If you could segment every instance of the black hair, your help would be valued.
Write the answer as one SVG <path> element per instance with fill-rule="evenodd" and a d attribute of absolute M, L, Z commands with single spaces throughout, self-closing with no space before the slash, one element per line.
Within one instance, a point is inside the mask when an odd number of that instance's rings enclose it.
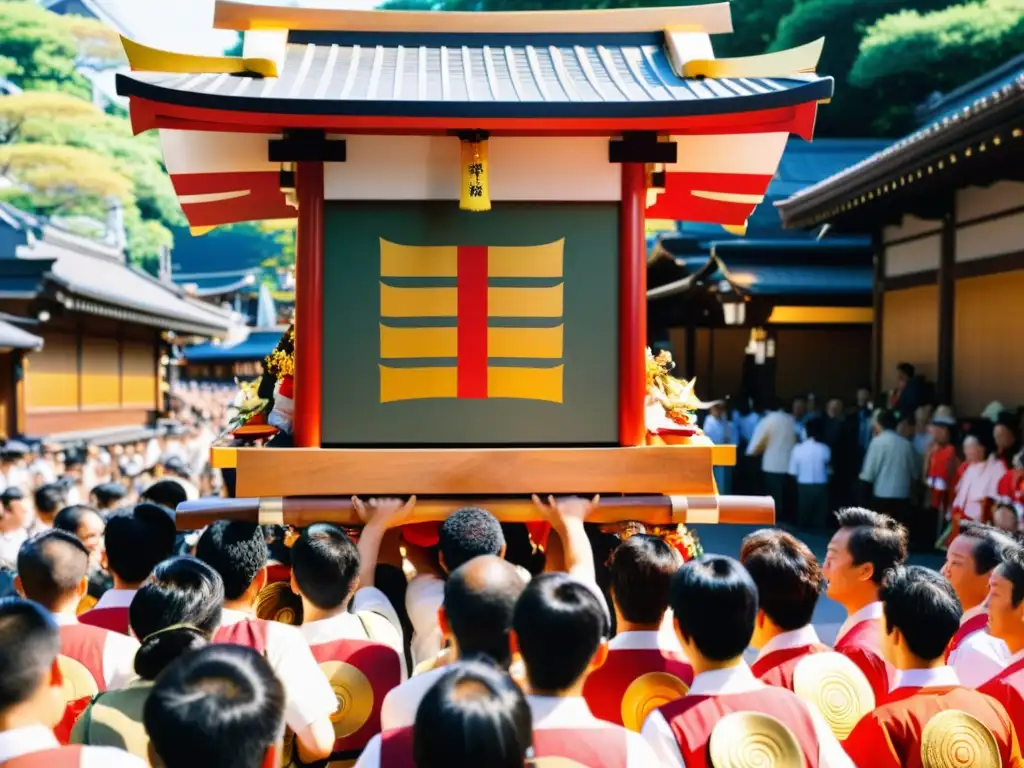
<path fill-rule="evenodd" d="M 776 626 L 785 631 L 795 630 L 810 624 L 823 586 L 822 570 L 814 554 L 804 543 L 788 532 L 778 529 L 761 529 L 743 539 L 740 560 L 757 587 L 759 607 Z"/>
<path fill-rule="evenodd" d="M 135 656 L 134 669 L 143 680 L 153 680 L 168 665 L 186 652 L 204 646 L 220 623 L 224 596 L 222 579 L 210 566 L 193 557 L 179 556 L 164 561 L 157 565 L 151 576 L 135 594 L 129 610 L 129 621 L 134 634 L 140 639 L 141 645 Z"/>
<path fill-rule="evenodd" d="M 12 486 L 5 489 L 0 495 L 0 503 L 2 503 L 5 508 L 10 506 L 11 502 L 16 501 L 20 501 L 24 499 L 24 493 L 17 487 Z"/>
<path fill-rule="evenodd" d="M 88 514 L 94 514 L 102 520 L 102 516 L 100 512 L 92 506 L 79 504 L 63 507 L 54 518 L 52 527 L 58 530 L 65 531 L 77 536 L 78 529 L 84 517 Z"/>
<path fill-rule="evenodd" d="M 714 661 L 727 661 L 740 656 L 748 646 L 753 634 L 758 606 L 757 588 L 752 578 L 742 565 L 731 557 L 704 555 L 683 565 L 672 579 L 670 591 L 670 602 L 680 633 L 695 645 L 701 654 Z"/>
<path fill-rule="evenodd" d="M 16 597 L 0 598 L 0 647 L 3 651 L 0 655 L 0 713 L 29 700 L 43 684 L 44 679 L 60 652 L 60 638 L 59 629 L 49 612 L 43 607 L 34 602 Z"/>
<path fill-rule="evenodd" d="M 905 374 L 909 378 L 913 378 L 916 374 L 916 370 L 915 366 L 906 362 L 902 362 L 897 365 L 897 370 Z"/>
<path fill-rule="evenodd" d="M 880 427 L 884 430 L 889 431 L 895 430 L 897 428 L 899 421 L 895 412 L 889 409 L 880 409 L 877 413 L 875 418 Z"/>
<path fill-rule="evenodd" d="M 419 705 L 413 731 L 413 748 L 415 765 L 419 768 L 448 768 L 452 766 L 486 766 L 490 768 L 522 768 L 532 743 L 532 718 L 530 709 L 522 692 L 507 674 L 480 663 L 462 662 L 455 665 L 429 689 Z"/>
<path fill-rule="evenodd" d="M 61 530 L 52 529 L 30 539 L 21 546 L 17 559 L 17 570 L 26 596 L 51 610 L 55 609 L 61 601 L 76 590 L 88 573 L 89 563 L 89 551 L 75 535 Z"/>
<path fill-rule="evenodd" d="M 944 654 L 950 641 L 959 628 L 963 610 L 955 591 L 949 581 L 934 570 L 921 566 L 903 566 L 889 571 L 878 596 L 883 604 L 886 632 L 891 633 L 895 628 L 900 631 L 911 653 L 924 661 L 936 660 Z"/>
<path fill-rule="evenodd" d="M 887 571 L 903 564 L 907 558 L 908 536 L 907 530 L 892 518 L 877 512 L 859 507 L 850 507 L 839 510 L 835 515 L 840 529 L 850 529 L 847 547 L 855 566 L 870 562 L 873 566 L 872 580 L 877 584 L 881 584 Z"/>
<path fill-rule="evenodd" d="M 285 698 L 283 687 L 264 657 L 247 647 L 232 645 L 210 645 L 185 655 L 161 673 L 144 704 L 143 720 L 153 748 L 167 768 L 191 768 L 202 765 L 238 768 L 262 768 L 268 749 L 282 738 Z"/>
<path fill-rule="evenodd" d="M 269 559 L 285 565 L 291 565 L 291 550 L 286 543 L 288 533 L 284 525 L 272 524 L 265 524 L 261 525 L 268 548 L 268 555 Z"/>
<path fill-rule="evenodd" d="M 634 624 L 655 624 L 661 621 L 668 607 L 670 581 L 682 563 L 682 559 L 676 550 L 657 537 L 637 533 L 626 540 L 613 550 L 609 563 L 610 589 L 617 608 L 625 620 Z"/>
<path fill-rule="evenodd" d="M 515 607 L 512 626 L 516 633 L 520 650 L 531 686 L 536 692 L 553 693 L 567 690 L 583 675 L 609 630 L 606 610 L 599 597 L 587 586 L 564 573 L 548 573 L 537 577 L 526 586 Z"/>
<path fill-rule="evenodd" d="M 360 558 L 356 545 L 341 528 L 330 524 L 323 523 L 310 526 L 301 535 L 292 547 L 292 573 L 302 595 L 321 610 L 332 610 L 343 606 L 352 595 L 356 587 L 360 568 Z"/>
<path fill-rule="evenodd" d="M 175 511 L 179 505 L 187 500 L 187 491 L 181 483 L 173 479 L 164 479 L 156 482 L 145 489 L 141 495 L 142 500 L 154 503 Z"/>
<path fill-rule="evenodd" d="M 511 662 L 509 636 L 516 604 L 525 588 L 525 582 L 514 566 L 494 556 L 484 556 L 458 568 L 450 574 L 444 585 L 444 608 L 451 630 L 455 637 L 462 657 L 484 656 L 506 669 Z"/>
<path fill-rule="evenodd" d="M 818 416 L 810 419 L 805 423 L 804 428 L 807 438 L 819 441 L 823 440 L 824 432 L 824 420 Z"/>
<path fill-rule="evenodd" d="M 450 572 L 474 557 L 482 555 L 498 555 L 505 545 L 505 538 L 500 524 L 492 514 L 480 508 L 467 507 L 457 510 L 442 523 L 439 533 L 439 550 L 443 558 L 445 568 Z"/>
<path fill-rule="evenodd" d="M 1014 540 L 1000 529 L 971 520 L 966 520 L 961 522 L 958 536 L 965 536 L 974 540 L 974 545 L 972 554 L 975 562 L 975 574 L 980 575 L 990 572 L 1001 563 L 1003 550 L 1014 545 Z"/>
<path fill-rule="evenodd" d="M 34 505 L 37 512 L 48 515 L 55 515 L 66 503 L 66 492 L 64 488 L 57 483 L 50 483 L 42 486 L 35 490 L 34 495 Z"/>
<path fill-rule="evenodd" d="M 115 504 L 127 496 L 127 490 L 121 483 L 113 482 L 109 482 L 95 486 L 91 491 L 91 495 L 95 496 L 97 503 L 104 507 Z"/>
<path fill-rule="evenodd" d="M 242 597 L 252 584 L 259 572 L 268 564 L 268 551 L 262 528 L 256 523 L 217 521 L 208 527 L 197 543 L 196 556 L 214 568 L 223 579 L 225 596 L 227 600 L 236 600 Z"/>
<path fill-rule="evenodd" d="M 112 515 L 107 522 L 104 532 L 104 540 L 108 569 L 128 584 L 138 584 L 145 580 L 156 565 L 173 553 L 176 533 L 174 521 L 162 507 L 147 503 L 140 503 L 132 508 Z"/>
<path fill-rule="evenodd" d="M 1000 574 L 1012 584 L 1011 594 L 1011 600 L 1013 607 L 1017 608 L 1024 599 L 1024 549 L 1018 546 L 1004 548 L 1002 555 L 1002 561 L 999 567 Z"/>

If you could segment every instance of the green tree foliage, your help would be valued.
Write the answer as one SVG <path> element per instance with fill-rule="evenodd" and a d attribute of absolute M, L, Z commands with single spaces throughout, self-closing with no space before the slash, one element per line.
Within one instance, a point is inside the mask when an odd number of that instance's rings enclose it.
<path fill-rule="evenodd" d="M 871 127 L 875 132 L 888 136 L 903 133 L 914 128 L 913 109 L 932 93 L 949 91 L 989 70 L 996 64 L 1024 51 L 1024 0 L 983 0 L 928 13 L 905 11 L 882 18 L 868 29 L 849 77 L 852 86 L 870 90 L 885 107 L 878 115 Z"/>

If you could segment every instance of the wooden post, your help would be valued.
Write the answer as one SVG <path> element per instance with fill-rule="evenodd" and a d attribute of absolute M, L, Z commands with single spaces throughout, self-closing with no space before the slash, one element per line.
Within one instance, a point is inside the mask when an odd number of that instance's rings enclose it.
<path fill-rule="evenodd" d="M 952 193 L 943 217 L 940 241 L 940 256 L 937 280 L 938 284 L 938 352 L 936 394 L 939 404 L 953 405 L 954 392 L 954 367 L 955 299 L 956 225 L 955 193 Z"/>
<path fill-rule="evenodd" d="M 621 164 L 620 249 L 620 290 L 619 440 L 622 446 L 644 445 L 646 434 L 645 420 L 646 374 L 645 351 L 647 346 L 646 309 L 646 263 L 645 242 L 646 171 L 643 163 L 627 162 Z"/>
<path fill-rule="evenodd" d="M 299 207 L 296 256 L 295 349 L 294 414 L 293 426 L 295 446 L 300 447 L 320 447 L 321 433 L 323 328 L 323 284 L 324 168 L 322 162 L 300 162 L 298 166 L 296 184 Z"/>
<path fill-rule="evenodd" d="M 873 316 L 871 342 L 871 386 L 873 395 L 876 399 L 881 390 L 883 351 L 883 317 L 885 282 L 885 248 L 883 236 L 883 232 L 880 228 L 873 234 Z"/>

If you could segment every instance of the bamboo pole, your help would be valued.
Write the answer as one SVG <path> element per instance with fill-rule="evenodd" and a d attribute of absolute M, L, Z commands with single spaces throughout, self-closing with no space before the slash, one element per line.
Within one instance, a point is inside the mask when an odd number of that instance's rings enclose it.
<path fill-rule="evenodd" d="M 633 521 L 654 525 L 683 523 L 765 525 L 773 525 L 775 516 L 774 503 L 771 497 L 734 496 L 671 496 L 650 495 L 602 497 L 587 522 L 606 523 Z M 179 530 L 196 530 L 219 520 L 225 520 L 304 527 L 317 522 L 327 522 L 343 525 L 362 525 L 349 497 L 280 497 L 274 498 L 223 499 L 217 498 L 184 502 L 177 508 L 176 521 Z M 513 523 L 537 522 L 543 518 L 529 498 L 421 498 L 407 523 L 442 521 L 457 509 L 468 506 L 480 507 L 489 510 L 500 522 Z"/>

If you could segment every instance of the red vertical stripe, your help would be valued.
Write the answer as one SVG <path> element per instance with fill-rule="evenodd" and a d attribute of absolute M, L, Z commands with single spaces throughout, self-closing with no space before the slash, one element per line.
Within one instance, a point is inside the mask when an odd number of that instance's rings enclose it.
<path fill-rule="evenodd" d="M 457 368 L 458 398 L 463 399 L 478 399 L 487 397 L 487 370 L 488 354 L 487 341 L 488 307 L 487 285 L 488 273 L 488 249 L 484 246 L 458 246 L 457 289 L 458 293 L 457 342 L 458 347 Z"/>

